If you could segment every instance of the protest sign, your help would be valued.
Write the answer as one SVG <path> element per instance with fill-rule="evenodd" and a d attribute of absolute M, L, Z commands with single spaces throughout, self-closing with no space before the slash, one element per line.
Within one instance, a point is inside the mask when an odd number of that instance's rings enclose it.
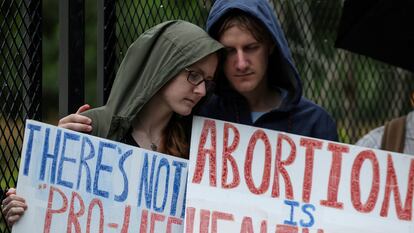
<path fill-rule="evenodd" d="M 28 205 L 26 213 L 13 228 L 13 233 L 42 232 L 46 233 L 53 232 L 115 232 L 127 233 L 132 232 L 183 232 L 183 222 L 185 206 L 185 190 L 187 173 L 188 169 L 186 160 L 134 147 L 120 143 L 60 128 L 34 121 L 28 120 L 26 124 L 24 142 L 22 152 L 17 190 L 17 194 L 24 197 Z"/>
<path fill-rule="evenodd" d="M 255 232 L 290 233 L 302 232 L 333 233 L 389 233 L 393 232 L 404 233 L 414 232 L 414 226 L 412 213 L 414 184 L 414 160 L 411 156 L 300 136 L 205 118 L 196 117 L 193 121 L 187 193 L 187 207 L 185 225 L 185 233 L 232 232 L 251 233 Z"/>

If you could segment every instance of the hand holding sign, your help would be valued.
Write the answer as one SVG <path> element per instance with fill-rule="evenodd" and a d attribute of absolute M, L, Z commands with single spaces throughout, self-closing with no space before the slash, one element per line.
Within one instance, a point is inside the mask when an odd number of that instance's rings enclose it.
<path fill-rule="evenodd" d="M 20 219 L 20 218 L 24 213 L 27 208 L 27 206 L 25 202 L 25 199 L 16 195 L 16 191 L 14 188 L 10 188 L 6 193 L 5 195 L 8 196 L 2 201 L 1 208 L 2 206 L 1 211 L 2 211 L 6 221 L 9 226 L 11 226 Z"/>

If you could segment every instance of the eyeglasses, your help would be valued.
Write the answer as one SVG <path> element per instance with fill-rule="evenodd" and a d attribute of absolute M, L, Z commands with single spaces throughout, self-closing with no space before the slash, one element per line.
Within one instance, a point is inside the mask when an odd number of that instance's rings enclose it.
<path fill-rule="evenodd" d="M 207 90 L 208 89 L 214 84 L 213 80 L 205 79 L 203 75 L 198 72 L 191 70 L 187 68 L 184 68 L 184 70 L 188 72 L 187 81 L 193 85 L 196 86 L 200 85 L 203 82 L 205 82 L 206 86 Z"/>

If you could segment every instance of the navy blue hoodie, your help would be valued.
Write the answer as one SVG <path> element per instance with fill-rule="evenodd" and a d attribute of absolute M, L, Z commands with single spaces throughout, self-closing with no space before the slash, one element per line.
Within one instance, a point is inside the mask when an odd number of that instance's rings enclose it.
<path fill-rule="evenodd" d="M 202 116 L 264 128 L 328 140 L 337 141 L 338 137 L 335 123 L 328 113 L 324 109 L 302 96 L 302 84 L 297 70 L 294 64 L 286 39 L 273 10 L 266 0 L 217 0 L 212 7 L 207 20 L 207 32 L 214 37 L 215 31 L 222 17 L 230 11 L 237 9 L 242 11 L 256 18 L 263 23 L 271 34 L 275 44 L 276 48 L 269 58 L 268 69 L 268 83 L 274 90 L 282 93 L 282 102 L 279 107 L 266 113 L 253 122 L 248 104 L 244 97 L 231 88 L 225 77 L 223 72 L 219 72 L 216 91 L 202 106 L 198 114 Z"/>

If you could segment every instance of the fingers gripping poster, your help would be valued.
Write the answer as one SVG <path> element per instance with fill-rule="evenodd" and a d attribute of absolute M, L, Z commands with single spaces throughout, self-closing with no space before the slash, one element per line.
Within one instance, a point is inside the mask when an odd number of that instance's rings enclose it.
<path fill-rule="evenodd" d="M 377 233 L 414 233 L 413 212 L 414 170 L 414 160 L 411 156 L 300 136 L 205 118 L 195 117 L 193 123 L 187 190 L 187 205 L 185 228 L 186 233 L 234 232 L 249 233 L 356 233 L 362 232 Z"/>
<path fill-rule="evenodd" d="M 120 143 L 52 126 L 34 121 L 28 120 L 26 124 L 17 190 L 17 194 L 25 198 L 28 208 L 24 215 L 13 228 L 13 233 L 42 232 L 47 233 L 68 232 L 119 233 L 140 232 L 183 232 L 185 203 L 185 191 L 188 166 L 186 160 L 130 146 Z"/>

